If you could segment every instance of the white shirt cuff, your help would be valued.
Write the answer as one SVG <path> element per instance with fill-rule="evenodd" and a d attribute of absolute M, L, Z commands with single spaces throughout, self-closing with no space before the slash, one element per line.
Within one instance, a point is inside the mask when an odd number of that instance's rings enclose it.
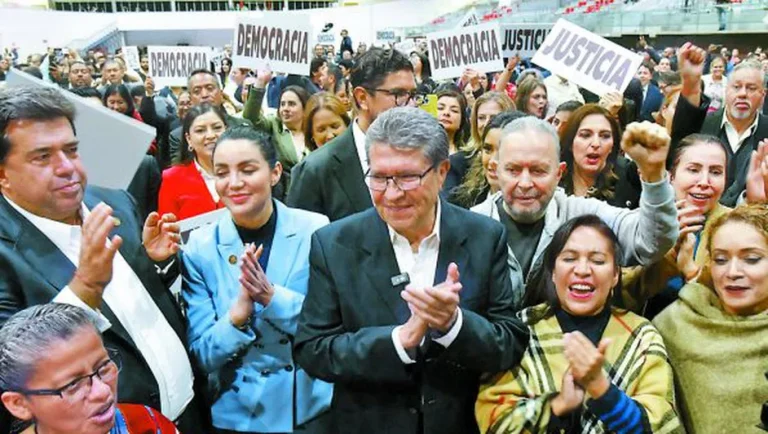
<path fill-rule="evenodd" d="M 403 326 L 396 326 L 393 330 L 391 335 L 394 346 L 399 357 L 404 364 L 413 364 L 417 361 L 410 357 L 408 353 L 403 346 L 399 338 L 399 332 Z M 421 343 L 421 344 L 425 343 L 423 338 Z"/>
<path fill-rule="evenodd" d="M 91 318 L 100 332 L 102 333 L 111 327 L 111 324 L 107 318 L 103 316 L 99 310 L 93 309 L 89 306 L 70 290 L 72 289 L 67 286 L 62 289 L 52 301 L 56 303 L 68 304 L 74 306 L 79 307 L 85 310 Z"/>
<path fill-rule="evenodd" d="M 461 309 L 457 307 L 457 317 L 455 322 L 451 329 L 443 336 L 432 340 L 437 343 L 446 348 L 450 346 L 457 337 L 459 333 L 463 323 L 463 314 Z"/>

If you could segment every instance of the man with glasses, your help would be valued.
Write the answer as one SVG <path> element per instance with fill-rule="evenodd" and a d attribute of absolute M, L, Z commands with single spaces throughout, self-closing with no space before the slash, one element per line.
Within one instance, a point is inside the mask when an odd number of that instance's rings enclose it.
<path fill-rule="evenodd" d="M 722 204 L 731 207 L 735 206 L 746 190 L 747 177 L 753 152 L 757 150 L 760 143 L 768 138 L 768 116 L 759 113 L 764 103 L 766 92 L 763 72 L 760 64 L 753 60 L 746 60 L 737 65 L 729 77 L 725 93 L 725 106 L 708 116 L 710 100 L 702 91 L 701 83 L 706 57 L 704 50 L 687 42 L 679 51 L 679 69 L 683 83 L 674 118 L 672 134 L 673 144 L 689 134 L 699 132 L 716 136 L 725 144 L 724 148 L 728 156 L 728 166 L 726 170 L 726 189 L 720 200 Z M 676 154 L 672 149 L 670 156 Z"/>
<path fill-rule="evenodd" d="M 435 118 L 422 110 L 408 107 L 392 109 L 381 115 L 367 131 L 366 150 L 370 165 L 365 178 L 375 207 L 318 230 L 312 238 L 308 292 L 300 315 L 294 350 L 296 360 L 310 375 L 335 384 L 332 415 L 337 424 L 333 433 L 411 433 L 469 434 L 478 432 L 473 411 L 481 373 L 503 371 L 518 362 L 527 342 L 527 329 L 513 316 L 511 283 L 506 264 L 507 250 L 503 225 L 440 200 L 439 193 L 449 168 L 447 135 Z"/>
<path fill-rule="evenodd" d="M 127 192 L 88 186 L 86 173 L 79 155 L 77 138 L 73 127 L 75 108 L 57 89 L 20 87 L 0 91 L 0 192 L 0 326 L 15 313 L 29 306 L 53 302 L 72 304 L 86 309 L 98 324 L 108 345 L 120 351 L 124 363 L 119 384 L 120 395 L 125 401 L 144 404 L 161 411 L 169 418 L 179 423 L 180 431 L 185 433 L 208 433 L 204 419 L 209 412 L 198 404 L 193 386 L 194 376 L 188 353 L 184 320 L 168 288 L 178 274 L 178 269 L 168 262 L 178 250 L 179 229 L 174 216 L 152 214 L 143 222 Z"/>
<path fill-rule="evenodd" d="M 359 58 L 350 76 L 353 97 L 358 116 L 344 133 L 309 155 L 299 164 L 293 168 L 291 176 L 292 181 L 286 202 L 290 206 L 325 214 L 332 222 L 372 207 L 371 195 L 365 185 L 364 176 L 368 169 L 368 161 L 365 151 L 365 135 L 368 128 L 379 115 L 394 107 L 416 104 L 416 85 L 412 65 L 406 56 L 395 50 L 371 49 Z"/>

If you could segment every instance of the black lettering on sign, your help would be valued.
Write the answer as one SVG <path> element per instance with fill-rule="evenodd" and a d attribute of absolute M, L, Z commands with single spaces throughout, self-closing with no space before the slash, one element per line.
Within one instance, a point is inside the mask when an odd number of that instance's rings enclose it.
<path fill-rule="evenodd" d="M 297 31 L 289 29 L 272 28 L 267 26 L 245 25 L 240 24 L 238 28 L 237 43 L 237 55 L 261 59 L 298 63 L 308 63 L 308 46 L 309 32 Z"/>
<path fill-rule="evenodd" d="M 536 51 L 540 48 L 550 31 L 550 29 L 505 29 L 503 37 L 502 46 L 502 51 Z"/>
<path fill-rule="evenodd" d="M 481 63 L 493 61 L 501 59 L 498 40 L 495 30 L 485 30 L 457 35 L 448 36 L 431 40 L 429 48 L 431 55 L 430 59 L 436 69 L 440 69 L 461 66 L 470 66 L 477 63 Z"/>

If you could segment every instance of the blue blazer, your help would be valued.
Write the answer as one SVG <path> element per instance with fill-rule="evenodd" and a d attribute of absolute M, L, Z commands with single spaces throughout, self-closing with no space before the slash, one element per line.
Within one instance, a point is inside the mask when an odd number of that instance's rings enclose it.
<path fill-rule="evenodd" d="M 309 255 L 311 235 L 319 228 L 328 224 L 328 218 L 319 214 L 290 208 L 275 200 L 277 215 L 276 227 L 266 274 L 275 289 L 272 300 L 266 308 L 256 303 L 251 326 L 244 332 L 231 325 L 228 312 L 239 294 L 239 259 L 245 249 L 229 213 L 216 223 L 194 231 L 182 253 L 183 296 L 187 305 L 188 333 L 191 352 L 207 375 L 211 395 L 213 424 L 216 428 L 246 432 L 292 432 L 294 428 L 294 407 L 297 424 L 302 424 L 329 408 L 333 391 L 332 385 L 312 378 L 302 369 L 297 369 L 292 356 L 292 345 L 297 326 L 297 320 L 306 294 L 309 274 Z"/>
<path fill-rule="evenodd" d="M 664 97 L 659 88 L 651 82 L 642 105 L 640 117 L 640 121 L 646 121 L 655 122 L 651 114 L 658 111 L 663 103 Z"/>

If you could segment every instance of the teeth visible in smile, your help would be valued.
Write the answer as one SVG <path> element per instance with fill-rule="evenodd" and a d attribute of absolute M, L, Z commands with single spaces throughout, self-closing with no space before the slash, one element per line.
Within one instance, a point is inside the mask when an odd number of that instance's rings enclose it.
<path fill-rule="evenodd" d="M 705 195 L 689 193 L 691 194 L 689 195 L 696 199 L 705 200 L 709 198 L 709 196 Z"/>
<path fill-rule="evenodd" d="M 582 291 L 592 291 L 595 289 L 592 287 L 593 286 L 580 284 L 576 284 L 569 287 L 573 290 Z"/>

